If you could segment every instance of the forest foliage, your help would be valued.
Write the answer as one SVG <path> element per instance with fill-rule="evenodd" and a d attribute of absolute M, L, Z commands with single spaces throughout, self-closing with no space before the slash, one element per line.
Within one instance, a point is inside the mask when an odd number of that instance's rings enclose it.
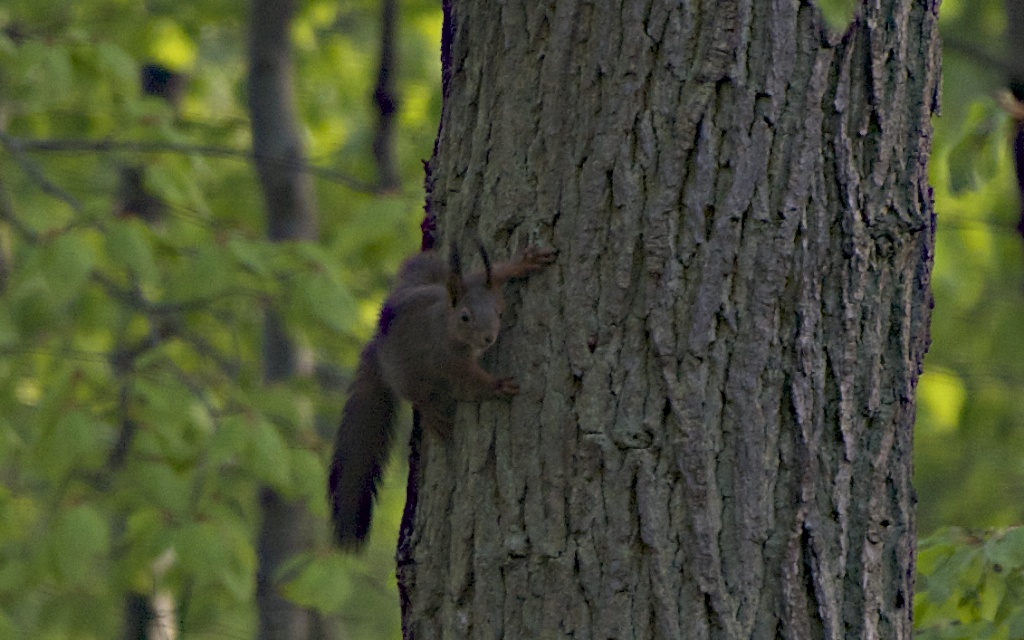
<path fill-rule="evenodd" d="M 172 593 L 186 638 L 250 637 L 256 623 L 253 600 L 260 486 L 270 486 L 324 516 L 325 462 L 351 368 L 398 261 L 417 248 L 422 202 L 422 161 L 430 155 L 440 111 L 439 55 L 440 9 L 434 2 L 403 0 L 398 20 L 398 150 L 402 188 L 378 194 L 371 155 L 380 11 L 377 3 L 304 0 L 293 30 L 298 98 L 322 228 L 319 242 L 269 243 L 251 157 L 246 97 L 246 5 L 225 0 L 184 3 L 132 0 L 9 0 L 0 7 L 0 638 L 107 638 L 117 636 L 125 593 Z M 932 344 L 919 389 L 916 471 L 920 513 L 920 592 L 914 607 L 922 638 L 1019 637 L 1024 633 L 1024 538 L 1014 526 L 1024 516 L 1024 339 L 1024 243 L 1014 229 L 1020 211 L 1008 141 L 1013 124 L 995 100 L 1007 74 L 978 55 L 979 50 L 999 59 L 1006 25 L 1001 1 L 944 0 L 941 23 L 946 45 L 942 117 L 936 119 L 931 175 L 938 217 Z M 332 551 L 324 528 L 319 546 L 295 560 L 279 576 L 290 599 L 339 618 L 355 638 L 394 638 L 399 626 L 391 555 L 402 501 L 402 466 L 393 465 L 368 553 L 355 559 Z M 302 376 L 268 385 L 261 370 L 261 323 L 268 307 L 282 312 L 291 335 L 312 357 Z M 143 95 L 139 73 L 149 63 L 183 74 L 186 84 L 180 100 Z M 824 2 L 834 29 L 840 29 L 853 2 Z"/>
<path fill-rule="evenodd" d="M 266 485 L 324 515 L 325 460 L 357 348 L 372 330 L 379 301 L 400 259 L 417 248 L 423 159 L 429 156 L 439 112 L 439 10 L 430 3 L 405 2 L 399 27 L 401 106 L 396 144 L 404 185 L 397 193 L 377 194 L 371 156 L 379 10 L 377 3 L 304 2 L 293 26 L 297 92 L 320 213 L 320 242 L 268 243 L 259 187 L 247 151 L 251 145 L 245 92 L 247 28 L 244 2 L 187 3 L 96 0 L 88 2 L 9 2 L 0 7 L 0 466 L 0 638 L 115 638 L 126 593 L 173 593 L 186 637 L 248 637 L 254 628 L 255 533 L 260 515 L 257 487 Z M 278 575 L 291 599 L 326 612 L 351 612 L 348 627 L 359 637 L 392 637 L 398 632 L 389 544 L 382 539 L 365 558 L 346 558 L 330 550 L 324 528 L 323 543 Z M 261 366 L 263 316 L 269 307 L 282 313 L 292 339 L 314 358 L 295 380 L 267 384 Z M 146 64 L 183 74 L 187 86 L 179 100 L 143 95 L 140 76 Z M 397 518 L 394 499 L 379 528 Z"/>

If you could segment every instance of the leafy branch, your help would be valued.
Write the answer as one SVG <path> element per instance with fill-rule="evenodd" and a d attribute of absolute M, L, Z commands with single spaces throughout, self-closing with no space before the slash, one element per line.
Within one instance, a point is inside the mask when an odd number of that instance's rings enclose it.
<path fill-rule="evenodd" d="M 15 161 L 31 180 L 37 184 L 44 193 L 64 202 L 68 205 L 77 213 L 82 213 L 83 205 L 76 197 L 57 185 L 46 176 L 39 165 L 27 155 L 23 139 L 0 133 L 0 143 L 10 154 Z"/>

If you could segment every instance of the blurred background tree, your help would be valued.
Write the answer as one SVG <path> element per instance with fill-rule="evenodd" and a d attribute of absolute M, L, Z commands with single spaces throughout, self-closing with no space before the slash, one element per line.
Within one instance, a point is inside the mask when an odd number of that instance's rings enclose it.
<path fill-rule="evenodd" d="M 439 5 L 423 0 L 302 1 L 291 28 L 298 107 L 319 214 L 320 238 L 315 242 L 267 243 L 260 188 L 252 163 L 246 84 L 248 3 L 211 0 L 184 4 L 158 0 L 7 0 L 0 8 L 0 638 L 118 638 L 126 620 L 160 621 L 187 638 L 248 638 L 256 634 L 255 584 L 260 485 L 304 503 L 319 518 L 315 543 L 276 574 L 289 600 L 322 614 L 321 637 L 396 638 L 399 634 L 392 557 L 403 497 L 403 464 L 392 465 L 368 552 L 357 558 L 338 555 L 328 545 L 323 494 L 324 466 L 347 381 L 361 342 L 370 336 L 379 302 L 401 258 L 417 249 L 422 202 L 422 159 L 429 157 L 440 111 Z M 1024 242 L 1015 229 L 1020 213 L 1011 144 L 1016 125 L 996 100 L 1023 56 L 1013 51 L 1006 0 L 943 0 L 941 25 L 945 42 L 943 116 L 936 120 L 931 172 L 938 216 L 933 342 L 919 391 L 916 463 L 922 537 L 947 524 L 973 528 L 1003 527 L 1024 521 Z M 302 375 L 266 383 L 260 366 L 263 312 L 278 309 L 307 362 Z M 854 0 L 822 0 L 822 8 L 838 34 L 857 4 Z M 383 15 L 396 17 L 382 72 Z M 946 534 L 936 548 L 949 549 L 961 538 Z"/>

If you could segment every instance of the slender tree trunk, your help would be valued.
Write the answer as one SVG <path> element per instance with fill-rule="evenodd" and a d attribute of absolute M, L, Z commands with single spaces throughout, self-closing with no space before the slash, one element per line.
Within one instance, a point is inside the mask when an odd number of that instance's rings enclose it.
<path fill-rule="evenodd" d="M 1021 69 L 1024 65 L 1024 0 L 1006 0 L 1005 5 L 1007 18 L 1006 41 L 1007 58 L 1015 63 L 1012 67 L 1016 70 L 1008 75 L 1007 81 L 1011 94 L 1016 101 L 1011 113 L 1016 123 L 1011 150 L 1013 156 L 1021 205 L 1021 213 L 1017 228 L 1019 234 L 1024 238 L 1024 73 Z"/>
<path fill-rule="evenodd" d="M 1011 67 L 1015 70 L 1009 74 L 1008 81 L 1018 100 L 1024 99 L 1024 82 L 1024 0 L 1005 0 L 1005 10 L 1007 19 L 1006 30 L 1006 56 L 1011 62 Z"/>
<path fill-rule="evenodd" d="M 315 205 L 311 178 L 301 170 L 306 158 L 294 101 L 294 83 L 289 27 L 295 8 L 293 0 L 253 0 L 250 30 L 250 72 L 248 86 L 254 155 L 266 206 L 268 237 L 274 241 L 317 238 Z M 271 487 L 261 489 L 263 519 L 258 541 L 257 604 L 259 611 L 259 637 L 263 640 L 306 640 L 314 627 L 313 614 L 283 599 L 274 580 L 277 569 L 296 553 L 311 548 L 313 541 L 311 516 L 301 504 L 289 502 Z M 282 380 L 296 374 L 295 348 L 286 334 L 281 317 L 268 310 L 264 333 L 264 370 L 267 383 Z"/>
<path fill-rule="evenodd" d="M 463 405 L 450 444 L 425 435 L 413 454 L 410 502 L 398 552 L 406 638 L 910 638 L 915 536 L 911 446 L 915 388 L 927 341 L 934 222 L 926 169 L 939 68 L 935 0 L 868 0 L 846 36 L 829 38 L 811 2 L 613 2 L 485 3 L 469 0 L 447 6 L 442 60 L 446 94 L 437 147 L 430 164 L 428 207 L 446 240 L 477 230 L 501 253 L 527 238 L 556 247 L 558 264 L 511 292 L 507 325 L 487 367 L 520 380 L 522 394 L 510 404 Z"/>
<path fill-rule="evenodd" d="M 124 597 L 123 614 L 122 640 L 147 640 L 147 633 L 154 618 L 154 614 L 148 594 L 130 592 Z"/>
<path fill-rule="evenodd" d="M 373 153 L 377 172 L 376 186 L 379 192 L 397 191 L 401 187 L 401 183 L 395 149 L 396 118 L 399 102 L 396 86 L 397 64 L 395 32 L 398 16 L 397 0 L 381 0 L 381 28 L 378 74 L 372 98 L 377 111 L 377 118 L 373 141 Z"/>

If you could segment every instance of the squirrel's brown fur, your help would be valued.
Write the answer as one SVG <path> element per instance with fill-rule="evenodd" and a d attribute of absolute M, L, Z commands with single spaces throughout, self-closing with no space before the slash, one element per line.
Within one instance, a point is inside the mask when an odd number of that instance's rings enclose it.
<path fill-rule="evenodd" d="M 328 490 L 336 541 L 340 547 L 359 548 L 368 533 L 374 501 L 389 454 L 394 433 L 394 419 L 399 398 L 410 401 L 419 413 L 425 429 L 443 437 L 448 437 L 458 401 L 478 401 L 511 397 L 518 393 L 518 385 L 510 378 L 496 378 L 483 370 L 477 359 L 495 342 L 504 305 L 502 287 L 507 280 L 527 276 L 554 261 L 554 252 L 529 247 L 518 258 L 491 266 L 485 251 L 480 247 L 485 269 L 463 278 L 458 250 L 452 249 L 448 265 L 433 252 L 421 253 L 404 262 L 396 284 L 383 306 L 376 334 L 363 350 L 342 416 L 329 475 Z"/>

